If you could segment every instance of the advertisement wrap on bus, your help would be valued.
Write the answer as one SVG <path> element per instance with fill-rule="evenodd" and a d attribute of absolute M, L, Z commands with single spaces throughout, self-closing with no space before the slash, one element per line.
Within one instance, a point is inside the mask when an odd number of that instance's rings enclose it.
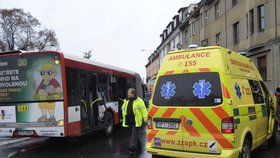
<path fill-rule="evenodd" d="M 0 136 L 26 136 L 30 135 L 47 136 L 62 136 L 64 132 L 64 119 L 63 96 L 61 64 L 59 55 L 54 53 L 42 53 L 38 54 L 30 53 L 28 54 L 21 54 L 2 56 L 0 60 Z"/>

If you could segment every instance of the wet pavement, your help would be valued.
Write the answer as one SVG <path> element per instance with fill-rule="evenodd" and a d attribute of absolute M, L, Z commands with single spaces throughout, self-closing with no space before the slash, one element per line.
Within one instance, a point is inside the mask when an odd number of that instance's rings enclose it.
<path fill-rule="evenodd" d="M 129 154 L 128 150 L 129 130 L 121 127 L 117 126 L 112 136 L 106 138 L 102 131 L 91 134 L 82 137 L 62 140 L 52 140 L 46 141 L 44 146 L 39 146 L 37 149 L 35 145 L 32 149 L 21 149 L 21 152 L 12 157 L 19 158 L 151 158 L 151 155 L 145 151 L 146 139 L 146 132 L 145 134 L 146 129 L 142 128 L 139 134 L 142 144 L 142 149 L 137 151 L 133 154 Z"/>
<path fill-rule="evenodd" d="M 280 158 L 280 133 L 276 133 L 275 143 L 274 145 L 270 145 L 267 143 L 264 144 L 252 152 L 252 156 L 250 157 L 255 158 Z"/>
<path fill-rule="evenodd" d="M 129 153 L 127 149 L 128 145 L 129 137 L 129 130 L 125 129 L 120 126 L 117 126 L 112 136 L 106 137 L 103 132 L 97 132 L 84 136 L 76 138 L 59 140 L 56 139 L 52 140 L 47 140 L 44 138 L 31 138 L 30 140 L 8 145 L 0 148 L 0 157 L 3 158 L 9 157 L 18 158 L 151 158 L 150 154 L 146 152 L 145 148 L 146 138 L 145 128 L 142 129 L 140 133 L 140 138 L 142 142 L 142 150 L 138 150 L 138 151 L 131 155 Z M 276 144 L 272 146 L 265 144 L 260 147 L 252 152 L 252 158 L 280 158 L 280 135 L 277 134 L 276 140 Z"/>
<path fill-rule="evenodd" d="M 0 147 L 6 145 L 15 143 L 23 141 L 28 139 L 30 138 L 0 138 Z"/>
<path fill-rule="evenodd" d="M 9 158 L 14 156 L 20 152 L 21 151 L 44 145 L 44 144 L 47 139 L 48 138 L 0 138 L 0 158 Z"/>

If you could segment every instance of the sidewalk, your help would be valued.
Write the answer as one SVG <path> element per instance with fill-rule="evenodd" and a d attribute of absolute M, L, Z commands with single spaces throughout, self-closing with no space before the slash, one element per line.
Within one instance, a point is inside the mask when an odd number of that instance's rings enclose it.
<path fill-rule="evenodd" d="M 24 141 L 28 139 L 31 139 L 29 138 L 0 138 L 0 147 L 8 144 L 11 144 L 19 142 Z"/>

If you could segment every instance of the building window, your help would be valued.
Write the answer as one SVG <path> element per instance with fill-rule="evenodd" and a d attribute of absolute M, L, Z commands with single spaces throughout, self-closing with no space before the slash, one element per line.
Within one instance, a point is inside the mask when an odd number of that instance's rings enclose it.
<path fill-rule="evenodd" d="M 257 60 L 258 69 L 260 73 L 260 74 L 265 82 L 266 80 L 267 82 L 267 63 L 266 56 L 260 56 L 262 57 L 258 57 Z"/>
<path fill-rule="evenodd" d="M 183 19 L 183 14 L 182 10 L 179 14 L 179 21 L 180 23 Z"/>
<path fill-rule="evenodd" d="M 164 40 L 164 35 L 162 34 L 160 35 L 161 41 L 162 43 Z"/>
<path fill-rule="evenodd" d="M 239 3 L 239 0 L 232 0 L 232 6 L 234 6 Z"/>
<path fill-rule="evenodd" d="M 204 14 L 204 22 L 206 26 L 208 23 L 208 14 L 207 9 Z"/>
<path fill-rule="evenodd" d="M 254 11 L 252 8 L 249 12 L 249 31 L 250 35 L 254 34 Z"/>
<path fill-rule="evenodd" d="M 171 48 L 174 49 L 175 49 L 175 39 L 173 39 L 171 44 Z"/>
<path fill-rule="evenodd" d="M 173 26 L 169 25 L 168 29 L 168 33 L 169 35 L 172 31 L 172 27 Z"/>
<path fill-rule="evenodd" d="M 220 45 L 220 33 L 217 33 L 216 36 L 216 45 Z"/>
<path fill-rule="evenodd" d="M 206 39 L 201 41 L 201 46 L 203 46 L 204 47 L 209 45 L 208 40 L 209 39 Z"/>
<path fill-rule="evenodd" d="M 234 44 L 238 44 L 240 39 L 239 38 L 239 22 L 238 22 L 234 24 L 233 25 L 233 42 Z"/>
<path fill-rule="evenodd" d="M 218 1 L 215 5 L 215 19 L 218 19 L 220 15 L 220 2 Z"/>
<path fill-rule="evenodd" d="M 195 27 L 195 22 L 192 22 L 191 27 L 192 25 L 192 35 L 195 35 L 196 32 Z"/>
<path fill-rule="evenodd" d="M 188 18 L 190 14 L 188 11 L 185 15 L 185 18 Z"/>
<path fill-rule="evenodd" d="M 260 5 L 259 7 L 258 5 L 258 21 L 259 31 L 264 31 L 265 27 L 265 23 L 264 10 L 264 5 Z"/>
<path fill-rule="evenodd" d="M 183 35 L 181 33 L 177 35 L 177 43 L 181 43 L 182 40 L 181 36 Z"/>
<path fill-rule="evenodd" d="M 189 30 L 188 28 L 185 32 L 185 42 L 186 44 L 189 40 Z"/>
<path fill-rule="evenodd" d="M 167 48 L 166 55 L 168 51 L 169 52 L 171 49 L 170 43 L 167 44 Z"/>

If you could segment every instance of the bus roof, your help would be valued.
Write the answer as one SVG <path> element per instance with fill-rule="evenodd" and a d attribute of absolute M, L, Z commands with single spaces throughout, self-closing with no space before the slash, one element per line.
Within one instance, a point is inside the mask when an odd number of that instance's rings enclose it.
<path fill-rule="evenodd" d="M 63 55 L 66 60 L 66 66 L 69 66 L 75 68 L 89 68 L 88 64 L 89 65 L 93 67 L 90 67 L 90 70 L 97 68 L 95 71 L 107 74 L 112 74 L 118 76 L 127 76 L 131 77 L 140 76 L 138 73 L 125 69 L 119 67 L 106 64 L 92 60 L 65 53 L 54 51 L 23 51 L 19 50 L 17 51 L 1 52 L 0 55 L 8 55 L 12 54 L 39 53 L 49 53 L 47 52 L 54 53 L 58 53 Z"/>
<path fill-rule="evenodd" d="M 86 64 L 92 65 L 103 68 L 110 70 L 118 71 L 121 72 L 129 74 L 133 76 L 134 76 L 138 73 L 125 69 L 119 67 L 106 64 L 93 60 L 83 58 L 69 54 L 65 53 L 63 53 L 65 59 L 68 60 L 66 59 L 70 60 Z"/>

